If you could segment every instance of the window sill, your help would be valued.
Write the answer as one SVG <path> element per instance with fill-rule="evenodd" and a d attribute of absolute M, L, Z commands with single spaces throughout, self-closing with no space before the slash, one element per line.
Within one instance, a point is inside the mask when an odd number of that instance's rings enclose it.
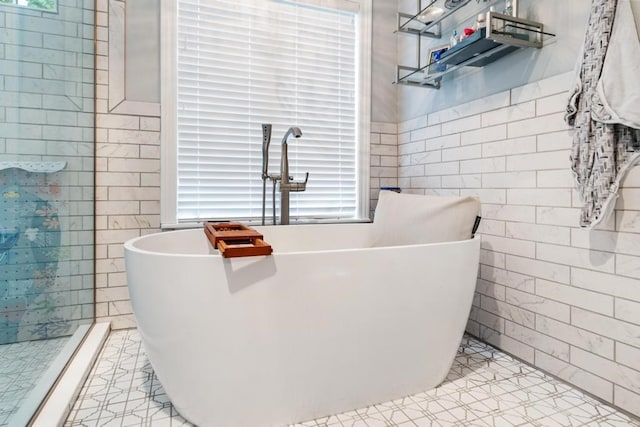
<path fill-rule="evenodd" d="M 356 218 L 342 219 L 333 219 L 315 219 L 291 220 L 291 225 L 320 224 L 337 224 L 360 223 L 368 223 L 373 222 L 367 218 L 360 219 Z M 189 222 L 174 224 L 163 224 L 160 228 L 164 231 L 198 228 L 203 227 L 203 221 L 199 222 Z M 260 221 L 251 221 L 239 220 L 237 221 L 250 226 L 261 226 Z M 270 221 L 266 221 L 265 226 L 274 226 Z"/>

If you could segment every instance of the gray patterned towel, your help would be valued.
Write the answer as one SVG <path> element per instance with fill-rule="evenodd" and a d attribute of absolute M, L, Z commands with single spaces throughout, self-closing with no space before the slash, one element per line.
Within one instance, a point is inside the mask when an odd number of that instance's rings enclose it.
<path fill-rule="evenodd" d="M 571 161 L 571 167 L 576 180 L 576 185 L 583 203 L 580 221 L 580 227 L 593 227 L 608 216 L 613 211 L 619 185 L 626 172 L 640 156 L 640 131 L 634 121 L 625 120 L 615 106 L 625 102 L 618 94 L 614 105 L 607 100 L 603 86 L 603 68 L 609 83 L 613 79 L 608 76 L 614 68 L 610 63 L 605 66 L 608 50 L 613 45 L 618 53 L 621 48 L 614 43 L 630 42 L 629 38 L 625 41 L 621 36 L 630 32 L 637 34 L 628 0 L 592 0 L 591 11 L 582 53 L 579 59 L 578 75 L 575 86 L 572 90 L 565 120 L 574 127 Z M 616 39 L 611 34 L 617 31 L 619 35 Z M 633 58 L 632 61 L 640 61 L 640 58 Z M 637 103 L 634 108 L 640 109 Z M 639 50 L 630 49 L 635 53 Z"/>

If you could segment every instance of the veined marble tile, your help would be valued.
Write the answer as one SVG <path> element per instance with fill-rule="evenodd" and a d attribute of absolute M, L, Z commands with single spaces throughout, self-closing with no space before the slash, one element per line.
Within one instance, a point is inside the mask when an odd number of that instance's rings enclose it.
<path fill-rule="evenodd" d="M 509 91 L 504 91 L 499 93 L 485 97 L 453 107 L 438 111 L 429 114 L 428 119 L 429 125 L 432 125 L 457 119 L 469 116 L 478 115 L 491 110 L 503 108 L 508 106 L 510 102 L 510 96 Z"/>
<path fill-rule="evenodd" d="M 511 101 L 513 104 L 517 104 L 531 100 L 566 92 L 573 82 L 575 76 L 575 72 L 567 72 L 549 78 L 515 88 L 511 89 Z"/>
<path fill-rule="evenodd" d="M 576 326 L 613 339 L 617 341 L 637 347 L 640 347 L 640 326 L 622 321 L 617 319 L 605 316 L 575 307 L 571 308 L 571 323 Z"/>

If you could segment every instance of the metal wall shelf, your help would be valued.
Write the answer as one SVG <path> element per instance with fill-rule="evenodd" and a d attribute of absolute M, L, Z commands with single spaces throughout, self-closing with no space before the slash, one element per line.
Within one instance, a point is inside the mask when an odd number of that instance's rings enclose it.
<path fill-rule="evenodd" d="M 414 15 L 403 13 L 398 13 L 397 32 L 418 35 L 433 38 L 441 38 L 441 22 L 467 4 L 471 0 L 465 0 L 454 9 L 443 9 L 444 13 L 432 21 L 425 23 L 419 20 L 419 17 L 426 13 L 429 9 L 434 7 L 438 0 L 430 0 L 426 7 L 422 8 L 418 13 Z"/>
<path fill-rule="evenodd" d="M 437 60 L 431 60 L 423 67 L 420 56 L 421 52 L 420 40 L 418 44 L 418 50 L 417 67 L 397 66 L 396 84 L 440 89 L 442 77 L 460 68 L 469 66 L 480 67 L 487 65 L 519 49 L 528 47 L 542 48 L 545 35 L 551 37 L 555 35 L 544 32 L 543 24 L 512 16 L 490 11 L 487 15 L 486 27 L 479 30 L 452 48 L 443 51 Z M 440 37 L 440 26 L 443 19 L 455 12 L 469 2 L 465 1 L 457 8 L 444 13 L 432 22 L 423 24 L 424 28 L 415 28 L 418 17 L 435 4 L 435 0 L 415 15 L 398 14 L 398 32 L 430 37 Z M 436 26 L 438 31 L 431 31 Z"/>

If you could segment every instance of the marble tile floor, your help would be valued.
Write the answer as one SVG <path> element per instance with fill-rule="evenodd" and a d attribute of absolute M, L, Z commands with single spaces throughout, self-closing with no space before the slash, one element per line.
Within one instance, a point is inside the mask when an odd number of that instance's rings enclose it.
<path fill-rule="evenodd" d="M 401 426 L 405 427 L 442 426 L 640 426 L 640 420 L 634 419 L 531 367 L 493 348 L 470 337 L 465 337 L 446 380 L 436 389 L 380 404 L 295 425 L 294 427 L 328 426 L 337 427 L 356 427 Z M 146 357 L 137 330 L 115 331 L 109 337 L 66 422 L 65 427 L 88 426 L 120 427 L 139 426 L 161 427 L 192 426 L 172 406 L 157 379 Z"/>
<path fill-rule="evenodd" d="M 31 341 L 0 345 L 0 427 L 12 425 L 11 418 L 19 408 L 21 404 L 38 382 L 42 374 L 48 369 L 50 364 L 60 352 L 69 339 L 68 337 Z"/>

